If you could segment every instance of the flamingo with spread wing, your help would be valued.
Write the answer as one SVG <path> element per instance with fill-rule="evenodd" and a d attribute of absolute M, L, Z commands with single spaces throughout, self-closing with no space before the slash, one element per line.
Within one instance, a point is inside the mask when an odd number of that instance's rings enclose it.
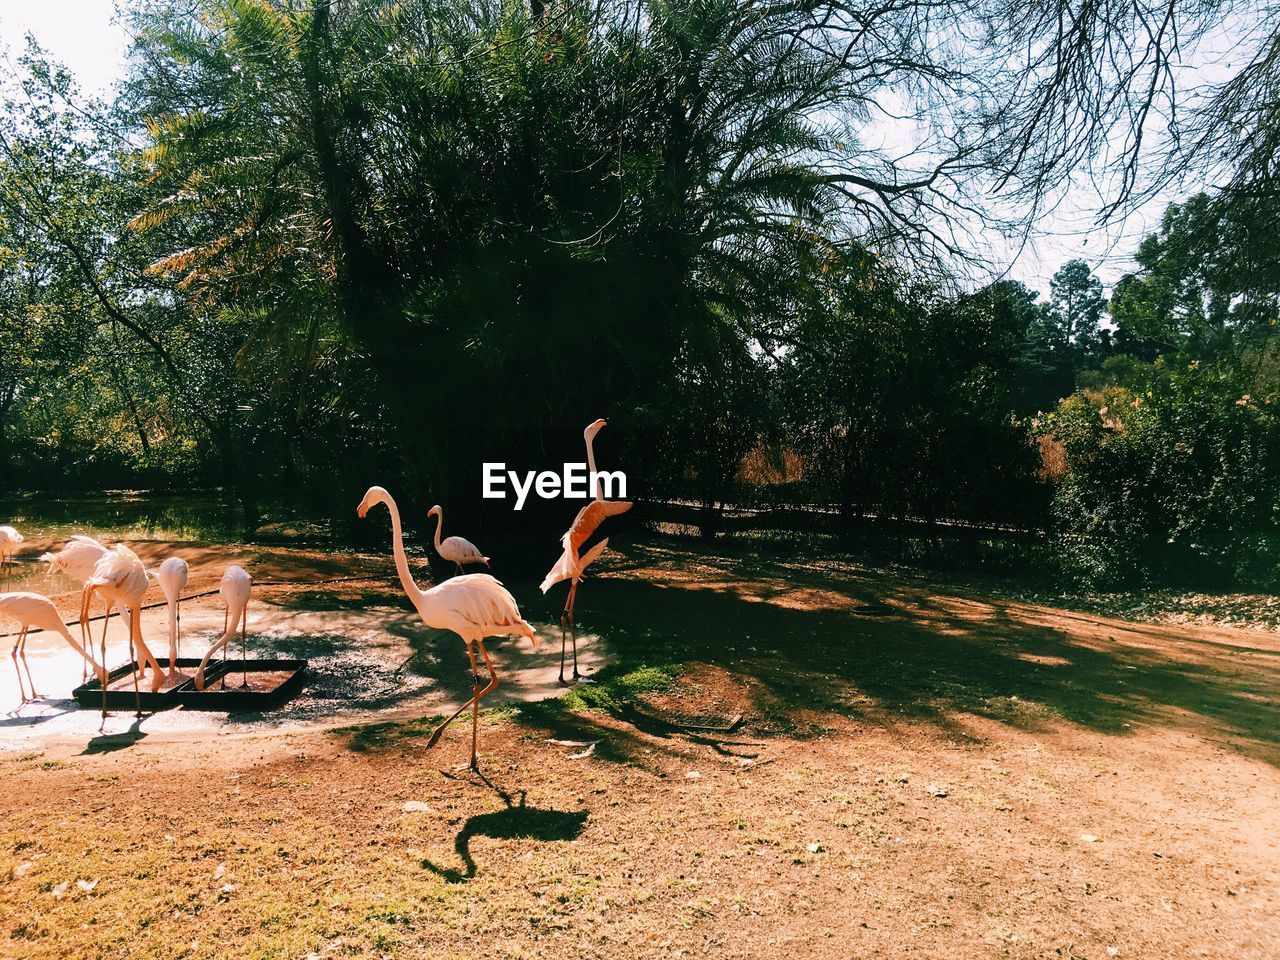
<path fill-rule="evenodd" d="M 603 499 L 600 483 L 597 478 L 593 446 L 595 436 L 607 423 L 599 418 L 584 430 L 589 474 L 592 478 L 593 500 L 581 509 L 561 541 L 563 552 L 540 586 L 544 595 L 556 583 L 568 579 L 571 583 L 565 607 L 561 617 L 562 653 L 559 681 L 560 685 L 568 685 L 564 677 L 566 649 L 566 628 L 572 640 L 573 654 L 573 681 L 581 680 L 576 657 L 576 632 L 574 618 L 574 604 L 579 583 L 585 578 L 585 569 L 604 552 L 608 544 L 606 537 L 582 555 L 578 553 L 589 538 L 607 518 L 619 515 L 631 509 L 632 503 L 628 501 L 607 501 Z"/>

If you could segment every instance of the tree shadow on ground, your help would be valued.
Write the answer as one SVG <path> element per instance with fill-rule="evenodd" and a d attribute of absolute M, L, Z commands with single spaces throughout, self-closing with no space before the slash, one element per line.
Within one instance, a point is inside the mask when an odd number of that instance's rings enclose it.
<path fill-rule="evenodd" d="M 482 774 L 477 774 L 481 781 L 498 795 L 503 802 L 503 809 L 469 817 L 455 838 L 454 849 L 462 864 L 463 870 L 438 865 L 428 858 L 421 860 L 421 866 L 451 883 L 460 883 L 472 879 L 477 874 L 477 866 L 470 849 L 474 837 L 485 837 L 496 839 L 526 839 L 546 842 L 575 840 L 581 833 L 588 817 L 588 810 L 562 811 L 532 807 L 526 805 L 526 792 L 520 789 L 518 803 L 514 803 L 510 794 L 496 786 Z"/>
<path fill-rule="evenodd" d="M 1224 735 L 1246 754 L 1280 766 L 1280 725 L 1274 722 L 1275 693 L 1280 687 L 1280 660 L 1273 652 L 1202 641 L 1194 631 L 1080 616 L 933 587 L 926 582 L 835 565 L 777 562 L 735 552 L 705 552 L 643 567 L 634 560 L 647 550 L 632 546 L 626 576 L 602 575 L 580 597 L 580 621 L 608 637 L 621 667 L 653 661 L 646 645 L 659 635 L 667 646 L 661 656 L 724 669 L 741 699 L 738 706 L 756 721 L 816 713 L 887 725 L 897 720 L 924 721 L 964 736 L 963 714 L 981 717 L 1031 730 L 1061 719 L 1106 734 L 1125 734 L 1144 724 Z M 574 732 L 590 737 L 580 721 Z M 877 615 L 859 615 L 868 605 Z"/>

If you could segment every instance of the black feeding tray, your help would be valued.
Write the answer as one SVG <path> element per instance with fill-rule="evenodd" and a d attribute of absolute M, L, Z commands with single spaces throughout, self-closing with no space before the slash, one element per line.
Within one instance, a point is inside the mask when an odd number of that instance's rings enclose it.
<path fill-rule="evenodd" d="M 279 704 L 296 694 L 304 682 L 307 664 L 305 660 L 281 659 L 259 659 L 220 661 L 209 664 L 205 672 L 205 690 L 196 690 L 193 675 L 201 663 L 200 659 L 178 658 L 176 665 L 183 674 L 174 685 L 152 692 L 144 680 L 136 696 L 130 674 L 134 665 L 126 664 L 109 671 L 106 698 L 106 709 L 121 711 L 138 709 L 153 712 L 181 705 L 187 709 L 226 711 L 263 710 Z M 83 708 L 102 709 L 104 697 L 99 680 L 95 677 L 73 690 L 73 697 Z M 159 659 L 162 670 L 168 671 L 168 657 Z"/>
<path fill-rule="evenodd" d="M 187 709 L 226 711 L 263 710 L 281 703 L 295 695 L 303 686 L 307 664 L 305 660 L 283 659 L 224 660 L 216 669 L 211 666 L 206 672 L 205 690 L 195 690 L 194 679 L 176 688 L 173 694 L 176 703 Z"/>

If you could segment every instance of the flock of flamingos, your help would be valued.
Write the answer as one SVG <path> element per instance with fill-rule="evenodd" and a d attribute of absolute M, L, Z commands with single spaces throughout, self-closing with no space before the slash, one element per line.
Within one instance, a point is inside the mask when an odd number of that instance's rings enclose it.
<path fill-rule="evenodd" d="M 154 692 L 188 679 L 177 670 L 181 601 L 190 571 L 185 559 L 170 555 L 153 571 L 146 569 L 139 557 L 122 542 L 109 548 L 90 536 L 76 535 L 59 551 L 42 554 L 40 560 L 82 583 L 78 640 L 71 634 L 52 600 L 35 592 L 0 592 L 0 615 L 19 622 L 20 628 L 11 653 L 24 705 L 38 698 L 24 652 L 27 635 L 31 629 L 57 632 L 84 658 L 85 674 L 91 669 L 105 692 L 111 678 L 106 666 L 106 627 L 112 611 L 118 608 L 129 633 L 129 662 L 135 692 L 146 682 Z M 435 746 L 445 727 L 469 708 L 472 713 L 471 768 L 477 769 L 476 747 L 479 701 L 498 686 L 498 676 L 484 642 L 486 637 L 523 636 L 536 646 L 536 631 L 521 615 L 514 597 L 490 574 L 463 574 L 464 564 L 488 564 L 489 559 L 469 540 L 455 536 L 441 540 L 442 510 L 437 505 L 429 512 L 437 521 L 433 546 L 442 558 L 455 564 L 457 575 L 424 591 L 413 580 L 403 542 L 400 514 L 394 499 L 383 487 L 373 485 L 356 508 L 361 519 L 377 504 L 385 504 L 390 513 L 395 567 L 403 588 L 426 626 L 455 633 L 463 640 L 472 668 L 473 696 L 434 730 L 427 747 Z M 581 554 L 582 547 L 605 519 L 628 511 L 631 502 L 603 500 L 597 476 L 592 440 L 606 422 L 596 419 L 584 432 L 593 499 L 580 509 L 561 541 L 562 553 L 541 584 L 543 594 L 562 580 L 571 583 L 561 619 L 562 644 L 559 683 L 564 686 L 568 635 L 573 644 L 572 683 L 581 680 L 577 661 L 574 601 L 586 568 L 607 549 L 607 537 Z M 196 689 L 205 690 L 205 673 L 211 659 L 226 646 L 238 629 L 245 642 L 252 577 L 242 567 L 231 565 L 222 576 L 220 591 L 226 607 L 223 632 L 208 649 L 194 675 Z M 169 653 L 166 671 L 148 647 L 141 633 L 142 600 L 152 578 L 160 585 L 168 607 Z M 94 658 L 89 626 L 90 607 L 96 594 L 107 603 L 98 658 Z M 13 526 L 0 526 L 0 561 L 8 568 L 23 537 Z M 489 681 L 483 683 L 476 652 L 484 661 Z"/>

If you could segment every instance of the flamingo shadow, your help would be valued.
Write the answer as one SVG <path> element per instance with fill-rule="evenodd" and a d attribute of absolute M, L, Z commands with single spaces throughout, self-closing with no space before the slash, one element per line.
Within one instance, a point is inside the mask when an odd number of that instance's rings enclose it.
<path fill-rule="evenodd" d="M 470 851 L 472 837 L 482 836 L 497 839 L 529 839 L 547 842 L 574 840 L 581 834 L 588 816 L 588 810 L 560 811 L 526 806 L 526 791 L 519 790 L 519 804 L 513 804 L 510 795 L 493 785 L 481 774 L 481 779 L 497 793 L 505 805 L 502 810 L 473 816 L 467 819 L 455 839 L 454 848 L 465 870 L 442 867 L 425 857 L 420 865 L 451 883 L 462 883 L 476 876 L 477 868 Z"/>
<path fill-rule="evenodd" d="M 140 727 L 143 718 L 138 718 L 132 723 L 128 730 L 119 733 L 105 734 L 100 734 L 87 742 L 81 755 L 94 755 L 108 753 L 128 748 L 145 738 L 147 734 Z"/>
<path fill-rule="evenodd" d="M 36 715 L 24 716 L 18 713 L 19 708 L 5 714 L 5 719 L 0 720 L 0 728 L 8 728 L 34 726 L 74 712 L 69 709 L 63 709 L 53 713 L 47 713 Z"/>

